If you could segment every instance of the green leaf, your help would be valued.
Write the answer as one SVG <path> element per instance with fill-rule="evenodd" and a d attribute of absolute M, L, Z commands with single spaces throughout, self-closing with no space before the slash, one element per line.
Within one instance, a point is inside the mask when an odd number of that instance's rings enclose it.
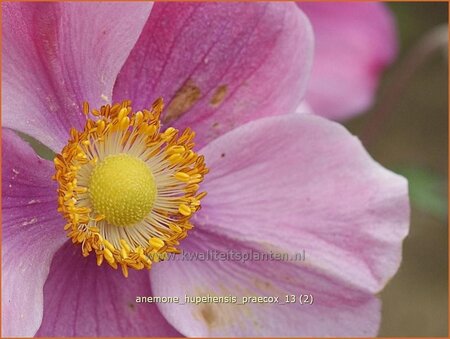
<path fill-rule="evenodd" d="M 441 219 L 446 219 L 448 214 L 448 204 L 447 189 L 448 185 L 446 177 L 430 170 L 420 167 L 401 167 L 403 168 L 398 168 L 396 172 L 406 177 L 409 182 L 409 191 L 411 202 L 418 208 L 432 215 Z"/>

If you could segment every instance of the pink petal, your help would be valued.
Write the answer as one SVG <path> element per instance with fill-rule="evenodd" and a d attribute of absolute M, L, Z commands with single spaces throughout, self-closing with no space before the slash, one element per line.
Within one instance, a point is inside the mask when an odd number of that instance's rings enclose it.
<path fill-rule="evenodd" d="M 92 107 L 97 107 L 111 100 L 113 84 L 120 69 L 139 35 L 151 9 L 151 3 L 72 3 L 2 3 L 3 36 L 2 64 L 3 70 L 2 83 L 3 95 L 3 122 L 4 126 L 29 134 L 56 151 L 60 150 L 68 138 L 68 132 L 71 127 L 79 128 L 83 125 L 84 117 L 81 111 L 82 101 L 89 101 Z"/>
<path fill-rule="evenodd" d="M 3 162 L 2 173 L 2 215 L 3 219 L 2 230 L 3 241 L 2 258 L 2 336 L 14 337 L 33 336 L 39 327 L 41 322 L 43 311 L 43 286 L 48 274 L 51 260 L 54 254 L 67 238 L 63 229 L 65 223 L 57 212 L 56 199 L 56 184 L 50 180 L 54 172 L 52 163 L 38 157 L 30 147 L 10 130 L 2 129 Z"/>
<path fill-rule="evenodd" d="M 296 107 L 295 113 L 302 114 L 314 114 L 314 112 L 311 107 L 306 100 L 303 100 L 297 108 Z"/>
<path fill-rule="evenodd" d="M 114 100 L 131 99 L 136 107 L 146 107 L 158 97 L 163 97 L 166 104 L 165 122 L 180 128 L 191 127 L 197 132 L 196 144 L 202 145 L 240 124 L 263 116 L 279 114 L 283 112 L 293 112 L 300 102 L 304 93 L 312 60 L 312 33 L 308 19 L 291 3 L 156 3 L 142 34 L 120 74 L 114 90 Z"/>
<path fill-rule="evenodd" d="M 206 302 L 195 304 L 162 303 L 158 305 L 166 319 L 184 335 L 196 337 L 254 337 L 278 337 L 375 336 L 380 322 L 380 302 L 371 295 L 348 286 L 321 273 L 315 272 L 309 268 L 310 262 L 257 261 L 209 260 L 187 260 L 183 261 L 168 261 L 155 266 L 151 272 L 151 279 L 155 294 L 162 296 L 177 296 L 185 303 L 185 295 L 192 297 L 223 296 L 235 296 L 239 298 L 237 303 L 222 303 Z M 243 254 L 256 253 L 249 243 L 244 244 L 237 241 L 200 230 L 195 230 L 184 242 L 186 255 L 207 255 L 209 249 L 229 256 L 231 252 Z M 314 300 L 313 305 L 285 304 L 286 295 L 311 294 Z M 241 305 L 243 296 L 279 297 L 279 303 L 257 303 Z"/>
<path fill-rule="evenodd" d="M 380 77 L 388 65 L 392 63 L 397 53 L 397 43 L 395 25 L 393 18 L 386 5 L 381 3 L 323 3 L 303 2 L 298 4 L 311 21 L 315 35 L 316 47 L 312 74 L 306 98 L 318 115 L 337 120 L 344 119 L 363 112 L 373 103 L 374 97 Z"/>
<path fill-rule="evenodd" d="M 122 272 L 114 270 L 107 265 L 97 266 L 95 256 L 82 257 L 79 248 L 69 242 L 56 253 L 49 276 L 44 288 L 44 317 L 37 336 L 50 337 L 105 337 L 109 336 L 126 337 L 180 336 L 178 332 L 171 327 L 159 312 L 155 304 L 136 303 L 136 296 L 152 296 L 148 274 L 144 271 L 130 271 L 128 278 L 123 277 Z"/>
<path fill-rule="evenodd" d="M 262 248 L 295 252 L 304 247 L 314 267 L 373 294 L 378 292 L 398 269 L 401 259 L 401 246 L 409 227 L 409 206 L 406 180 L 382 167 L 369 156 L 357 138 L 352 136 L 340 125 L 310 114 L 293 114 L 284 116 L 261 119 L 240 127 L 212 142 L 201 151 L 210 170 L 202 189 L 208 192 L 196 221 L 197 227 L 244 242 L 257 243 Z"/>

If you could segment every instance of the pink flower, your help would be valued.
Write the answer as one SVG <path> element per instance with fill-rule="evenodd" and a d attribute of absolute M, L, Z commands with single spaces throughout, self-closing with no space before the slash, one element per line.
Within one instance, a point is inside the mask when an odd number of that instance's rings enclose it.
<path fill-rule="evenodd" d="M 313 34 L 308 18 L 294 3 L 155 3 L 75 3 L 3 3 L 3 11 L 3 209 L 2 313 L 3 336 L 270 336 L 374 336 L 380 321 L 380 301 L 374 296 L 397 271 L 401 258 L 401 244 L 408 231 L 409 212 L 406 180 L 378 165 L 365 151 L 359 141 L 338 124 L 313 115 L 292 114 L 305 97 L 319 114 L 341 117 L 354 113 L 369 104 L 381 66 L 390 62 L 395 44 L 391 41 L 380 49 L 367 50 L 350 63 L 338 60 L 346 70 L 356 67 L 337 102 L 331 86 L 322 90 L 326 104 L 321 105 L 319 76 L 331 83 L 335 76 L 317 63 L 313 67 L 312 86 L 307 91 L 308 76 L 312 66 Z M 134 108 L 147 108 L 159 95 L 167 102 L 162 118 L 165 127 L 192 128 L 196 133 L 195 141 L 210 171 L 200 189 L 209 193 L 192 219 L 195 228 L 180 244 L 186 253 L 201 253 L 207 250 L 264 253 L 274 252 L 292 254 L 305 250 L 306 261 L 227 261 L 173 260 L 154 264 L 150 272 L 131 270 L 127 279 L 104 263 L 98 268 L 94 253 L 84 258 L 63 232 L 65 222 L 58 212 L 54 164 L 39 157 L 13 130 L 28 134 L 64 157 L 79 154 L 65 144 L 77 146 L 70 128 L 84 129 L 87 109 L 80 104 L 86 100 L 94 108 L 131 98 Z M 314 296 L 313 305 L 287 304 L 218 304 L 136 303 L 136 296 L 170 296 L 245 295 L 281 297 L 301 294 Z M 321 44 L 323 17 L 331 14 L 336 20 L 342 13 L 339 7 L 327 14 L 325 5 L 308 4 L 305 10 L 317 34 L 318 60 L 324 60 Z M 111 117 L 119 124 L 125 121 L 124 133 L 158 113 L 130 114 L 126 104 Z M 380 5 L 364 4 L 356 9 L 374 8 L 381 13 L 358 23 L 358 28 L 373 24 L 389 34 L 391 25 Z M 118 266 L 105 247 L 98 250 L 97 258 Z M 357 98 L 349 91 L 355 81 L 364 98 Z M 172 129 L 156 136 L 172 141 Z M 60 199 L 64 180 L 56 172 Z M 337 49 L 329 55 L 342 55 L 342 45 L 332 44 Z M 338 41 L 347 41 L 349 32 L 343 29 Z M 98 126 L 85 130 L 93 135 L 103 129 Z M 366 34 L 378 36 L 378 30 L 368 29 Z M 116 194 L 98 195 L 99 200 Z M 86 142 L 82 149 L 96 146 Z M 367 47 L 374 41 L 367 37 Z"/>
<path fill-rule="evenodd" d="M 304 2 L 299 5 L 311 21 L 313 25 L 316 42 L 313 68 L 305 99 L 318 114 L 334 120 L 342 120 L 364 112 L 372 104 L 377 86 L 382 70 L 394 60 L 397 52 L 397 45 L 394 21 L 387 7 L 381 3 L 320 3 Z"/>

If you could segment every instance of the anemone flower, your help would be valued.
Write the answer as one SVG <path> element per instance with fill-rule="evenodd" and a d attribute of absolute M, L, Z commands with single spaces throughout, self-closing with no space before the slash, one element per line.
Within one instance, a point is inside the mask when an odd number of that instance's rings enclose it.
<path fill-rule="evenodd" d="M 2 193 L 3 198 L 2 305 L 2 336 L 375 336 L 380 322 L 380 303 L 375 295 L 397 271 L 401 258 L 401 244 L 408 231 L 409 212 L 406 180 L 378 165 L 342 126 L 316 115 L 295 113 L 306 97 L 314 110 L 325 116 L 345 117 L 369 104 L 382 66 L 389 63 L 396 51 L 391 19 L 382 4 L 360 4 L 343 8 L 330 4 L 300 5 L 306 14 L 294 3 L 86 3 L 15 3 L 2 3 L 3 42 L 2 75 L 3 144 Z M 306 260 L 175 260 L 185 253 L 203 253 L 209 250 L 243 253 L 306 253 Z M 55 152 L 54 163 L 39 157 L 16 132 L 27 134 Z M 179 303 L 138 303 L 136 298 L 153 296 L 180 297 Z M 229 297 L 229 302 L 185 302 L 184 297 Z M 232 303 L 233 297 L 261 297 L 261 302 Z M 286 302 L 301 295 L 315 299 L 313 303 Z M 317 63 L 313 63 L 313 30 L 317 35 Z M 339 33 L 332 42 L 327 26 Z M 331 72 L 331 56 L 340 72 Z M 307 87 L 312 66 L 311 86 Z"/>

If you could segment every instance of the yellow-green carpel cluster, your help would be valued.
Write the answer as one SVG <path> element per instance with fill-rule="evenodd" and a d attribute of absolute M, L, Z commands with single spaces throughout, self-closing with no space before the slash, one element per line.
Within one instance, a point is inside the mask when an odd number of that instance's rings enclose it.
<path fill-rule="evenodd" d="M 157 192 L 155 181 L 153 176 L 147 164 L 142 160 L 127 154 L 109 155 L 93 169 L 89 182 L 89 194 L 95 211 L 99 214 L 105 216 L 105 220 L 114 225 L 119 226 L 128 226 L 140 221 L 151 211 Z"/>

